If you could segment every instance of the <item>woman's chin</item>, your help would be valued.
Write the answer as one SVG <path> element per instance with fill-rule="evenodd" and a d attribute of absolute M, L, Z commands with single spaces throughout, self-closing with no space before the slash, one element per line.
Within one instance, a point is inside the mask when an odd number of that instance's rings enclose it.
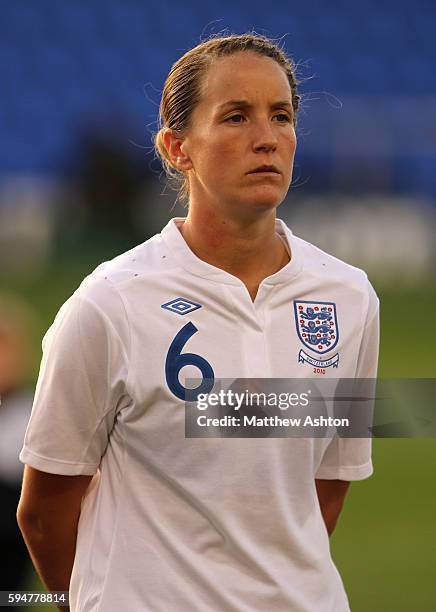
<path fill-rule="evenodd" d="M 265 185 L 266 186 L 259 186 L 248 195 L 247 204 L 252 207 L 259 208 L 273 208 L 278 206 L 283 200 L 285 196 L 282 189 L 278 189 L 277 187 Z"/>

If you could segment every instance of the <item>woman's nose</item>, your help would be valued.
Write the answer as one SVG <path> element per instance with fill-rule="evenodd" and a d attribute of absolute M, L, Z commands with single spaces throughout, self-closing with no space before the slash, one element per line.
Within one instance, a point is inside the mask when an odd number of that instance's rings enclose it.
<path fill-rule="evenodd" d="M 277 145 L 277 137 L 272 126 L 270 120 L 266 121 L 262 121 L 257 123 L 254 131 L 253 148 L 256 150 L 274 150 Z"/>

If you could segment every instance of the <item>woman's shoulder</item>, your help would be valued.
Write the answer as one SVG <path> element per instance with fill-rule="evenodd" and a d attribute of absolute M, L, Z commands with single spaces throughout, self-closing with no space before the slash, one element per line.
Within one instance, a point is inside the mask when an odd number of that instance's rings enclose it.
<path fill-rule="evenodd" d="M 97 291 L 102 287 L 110 285 L 121 291 L 124 284 L 130 283 L 145 276 L 158 274 L 163 266 L 163 262 L 167 259 L 167 248 L 160 234 L 156 234 L 144 242 L 120 254 L 109 260 L 100 263 L 82 282 L 79 289 L 89 292 Z"/>
<path fill-rule="evenodd" d="M 161 237 L 161 234 L 157 234 L 144 242 L 116 256 L 112 259 L 101 263 L 84 279 L 88 282 L 101 282 L 102 279 L 110 281 L 113 285 L 118 285 L 135 278 L 156 272 L 156 266 L 165 255 L 166 247 Z"/>
<path fill-rule="evenodd" d="M 302 258 L 305 274 L 320 278 L 320 282 L 328 282 L 334 284 L 346 285 L 351 289 L 367 293 L 370 283 L 366 272 L 362 269 L 342 260 L 339 258 L 323 250 L 317 246 L 297 236 L 293 235 L 293 240 L 295 245 L 298 249 Z"/>
<path fill-rule="evenodd" d="M 166 260 L 166 248 L 159 233 L 148 240 L 117 256 L 101 263 L 85 277 L 64 305 L 64 310 L 66 305 L 72 307 L 80 302 L 83 309 L 90 308 L 104 314 L 107 318 L 112 318 L 125 309 L 126 297 L 134 285 L 144 281 L 147 277 L 161 273 L 160 267 Z"/>

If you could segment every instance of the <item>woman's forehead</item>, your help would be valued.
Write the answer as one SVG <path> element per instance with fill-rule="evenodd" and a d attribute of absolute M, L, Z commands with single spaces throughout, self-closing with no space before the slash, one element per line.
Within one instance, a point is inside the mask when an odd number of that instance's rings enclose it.
<path fill-rule="evenodd" d="M 273 59 L 253 52 L 243 51 L 228 56 L 217 58 L 210 66 L 204 76 L 202 87 L 202 99 L 211 104 L 220 104 L 229 99 L 245 99 L 261 88 L 265 92 L 270 93 L 272 97 L 291 99 L 291 90 L 288 78 L 284 69 Z"/>

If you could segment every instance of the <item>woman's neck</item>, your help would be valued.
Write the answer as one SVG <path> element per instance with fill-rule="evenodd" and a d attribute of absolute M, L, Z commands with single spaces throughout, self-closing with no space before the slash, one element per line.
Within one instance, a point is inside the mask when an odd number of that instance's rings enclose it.
<path fill-rule="evenodd" d="M 186 242 L 195 255 L 204 261 L 237 277 L 245 284 L 253 300 L 257 293 L 258 287 L 262 280 L 278 271 L 288 263 L 290 258 L 282 241 L 275 232 L 275 209 L 259 219 L 249 220 L 222 218 L 215 211 L 211 211 L 190 209 L 186 220 L 181 227 L 181 232 Z"/>

